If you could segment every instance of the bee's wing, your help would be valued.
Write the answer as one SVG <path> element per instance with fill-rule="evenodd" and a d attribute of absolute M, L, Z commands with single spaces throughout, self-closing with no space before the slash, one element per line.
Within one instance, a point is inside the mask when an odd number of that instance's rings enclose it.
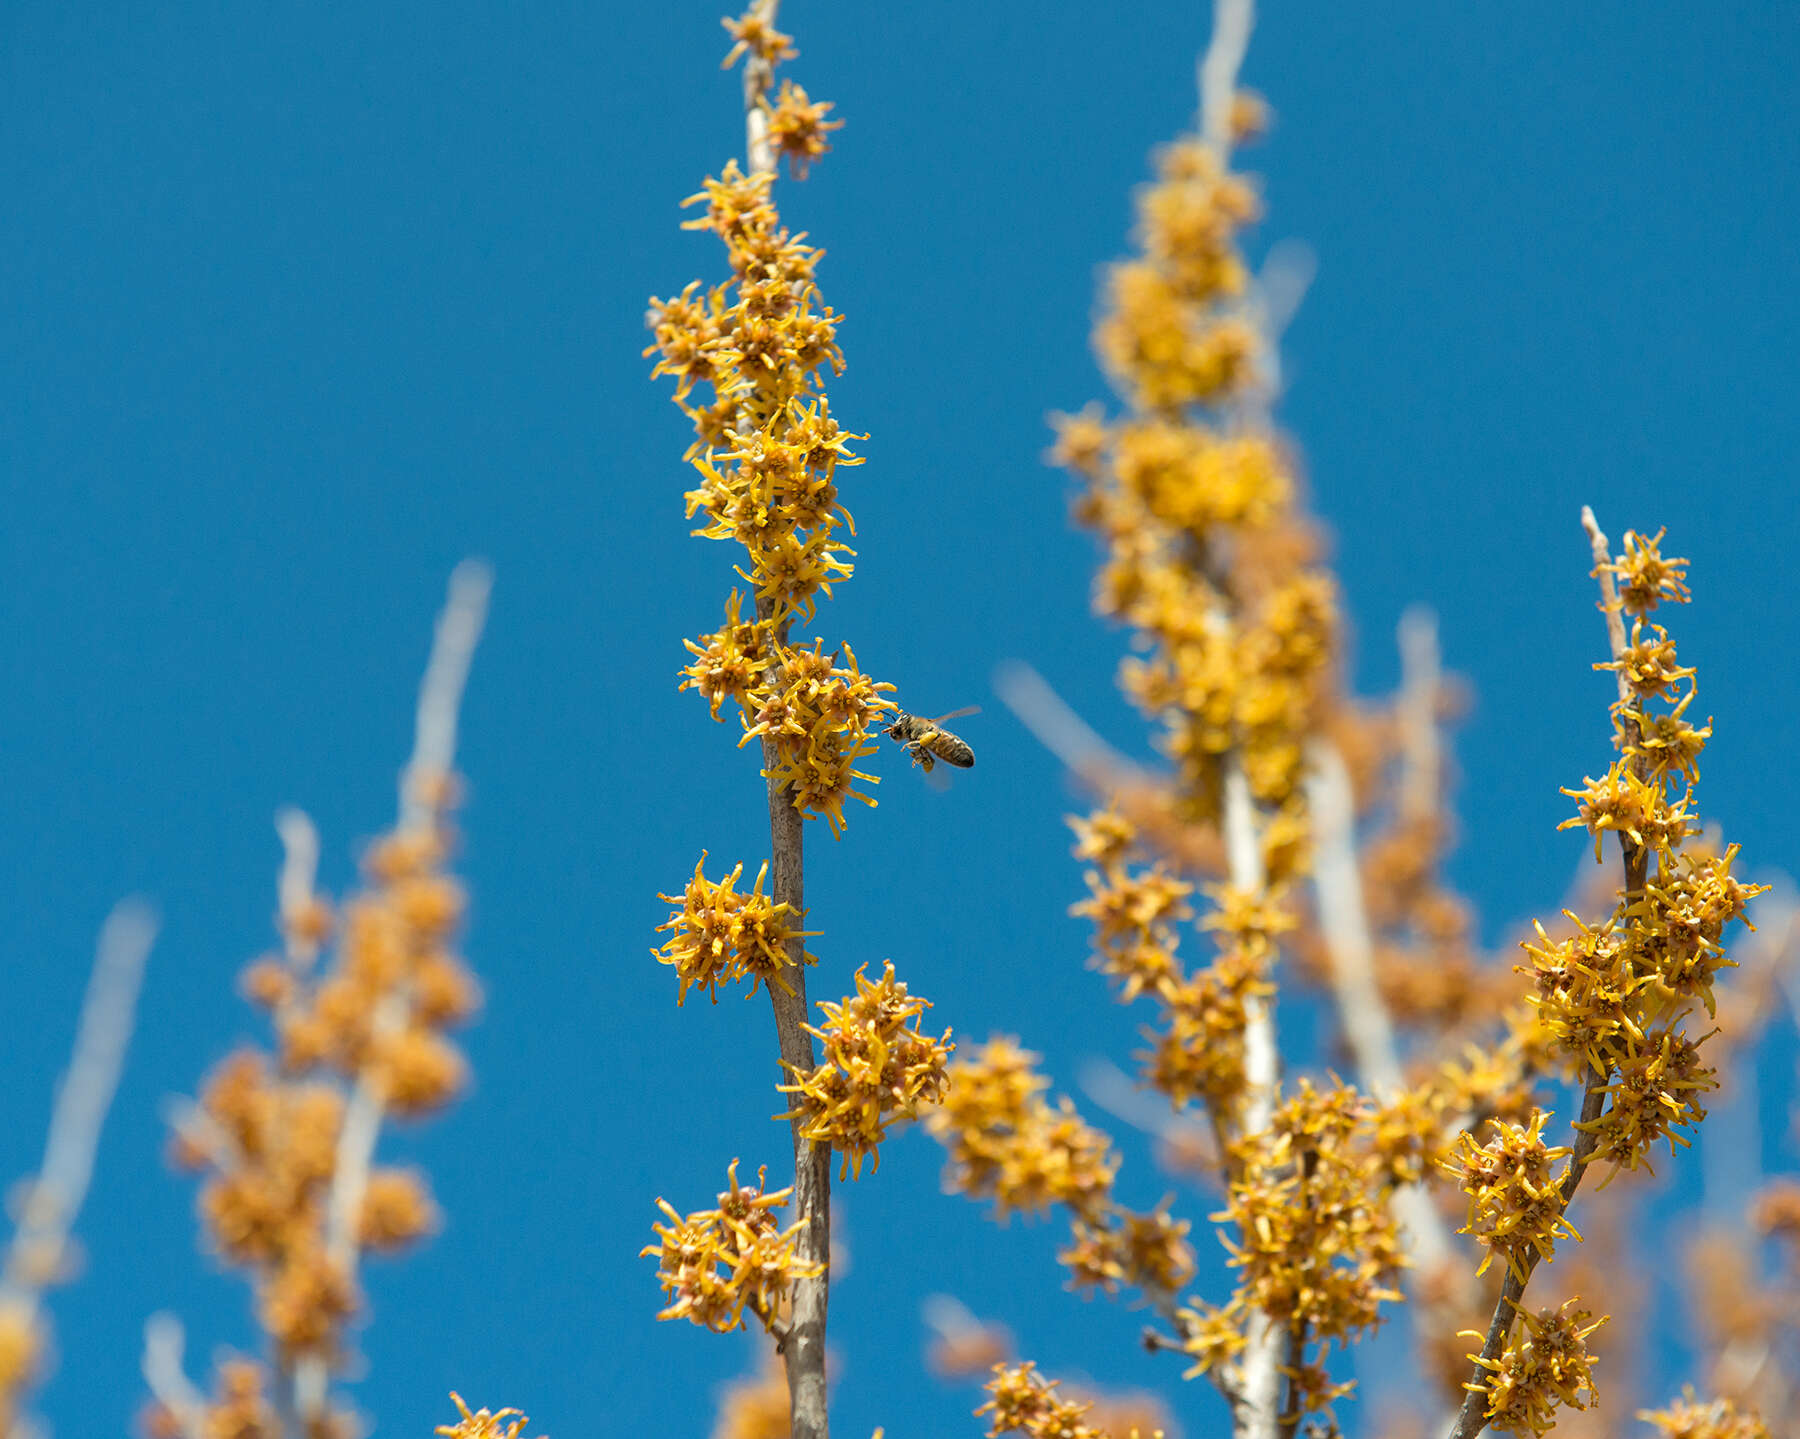
<path fill-rule="evenodd" d="M 944 722 L 980 713 L 980 706 L 969 706 L 936 717 L 926 722 L 935 726 Z"/>
<path fill-rule="evenodd" d="M 937 793 L 944 794 L 951 788 L 951 767 L 940 763 L 924 774 L 925 783 Z"/>

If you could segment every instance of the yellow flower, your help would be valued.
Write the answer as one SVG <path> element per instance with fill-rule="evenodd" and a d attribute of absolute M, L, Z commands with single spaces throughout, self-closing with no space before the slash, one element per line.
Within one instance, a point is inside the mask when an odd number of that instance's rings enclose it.
<path fill-rule="evenodd" d="M 1023 1433 L 1035 1439 L 1107 1439 L 1099 1432 L 1081 1420 L 1093 1405 L 1060 1399 L 1055 1392 L 1059 1381 L 1045 1380 L 1035 1372 L 1035 1363 L 1028 1361 L 1015 1366 L 995 1365 L 994 1377 L 985 1388 L 992 1398 L 975 1412 L 977 1416 L 992 1415 L 989 1439 L 1009 1433 Z"/>
<path fill-rule="evenodd" d="M 948 1084 L 940 1105 L 925 1115 L 925 1127 L 950 1153 L 946 1185 L 975 1198 L 993 1197 L 1000 1217 L 1016 1210 L 1035 1214 L 1058 1202 L 1085 1219 L 1106 1212 L 1118 1163 L 1107 1136 L 1084 1123 L 1066 1098 L 1054 1109 L 1042 1098 L 1049 1082 L 1034 1071 L 1037 1056 L 1018 1048 L 1011 1039 L 995 1038 L 948 1067 Z"/>
<path fill-rule="evenodd" d="M 1441 1166 L 1457 1178 L 1469 1198 L 1468 1221 L 1459 1232 L 1470 1233 L 1489 1250 L 1477 1272 L 1484 1272 L 1496 1254 L 1504 1257 L 1512 1273 L 1522 1284 L 1529 1274 L 1527 1255 L 1549 1260 L 1558 1236 L 1580 1237 L 1564 1217 L 1564 1198 L 1560 1181 L 1552 1176 L 1552 1164 L 1572 1152 L 1569 1148 L 1546 1145 L 1541 1134 L 1550 1114 L 1535 1109 L 1527 1126 L 1491 1119 L 1492 1136 L 1486 1145 L 1478 1145 L 1467 1131 L 1458 1136 L 1456 1156 Z"/>
<path fill-rule="evenodd" d="M 673 1301 L 656 1316 L 663 1320 L 683 1318 L 720 1333 L 741 1327 L 746 1309 L 768 1326 L 773 1324 L 794 1280 L 823 1274 L 824 1266 L 799 1260 L 796 1250 L 805 1221 L 780 1231 L 771 1212 L 786 1205 L 792 1188 L 769 1193 L 763 1188 L 767 1170 L 760 1171 L 756 1186 L 739 1186 L 735 1159 L 728 1170 L 728 1190 L 719 1196 L 719 1208 L 682 1215 L 659 1197 L 657 1203 L 670 1223 L 653 1225 L 661 1243 L 645 1247 L 639 1254 L 659 1256 L 658 1281 Z"/>
<path fill-rule="evenodd" d="M 1769 1428 L 1754 1411 L 1740 1412 L 1733 1400 L 1720 1398 L 1704 1403 L 1697 1401 L 1690 1386 L 1681 1398 L 1660 1411 L 1639 1411 L 1638 1418 L 1655 1426 L 1665 1439 L 1772 1439 Z"/>
<path fill-rule="evenodd" d="M 754 5 L 739 18 L 723 18 L 721 22 L 735 41 L 720 67 L 728 69 L 747 51 L 771 66 L 795 55 L 791 37 L 777 31 L 760 6 Z"/>
<path fill-rule="evenodd" d="M 1490 1360 L 1470 1355 L 1487 1376 L 1464 1387 L 1487 1398 L 1486 1417 L 1495 1429 L 1542 1436 L 1554 1426 L 1556 1408 L 1567 1405 L 1581 1410 L 1598 1401 L 1592 1373 L 1595 1358 L 1587 1349 L 1586 1339 L 1605 1322 L 1582 1309 L 1570 1310 L 1576 1301 L 1570 1299 L 1559 1308 L 1519 1314 L 1526 1332 L 1509 1343 L 1497 1358 Z"/>
<path fill-rule="evenodd" d="M 703 874 L 706 856 L 704 851 L 682 896 L 658 895 L 666 902 L 682 905 L 658 930 L 674 932 L 661 949 L 651 951 L 658 961 L 675 967 L 678 979 L 678 1004 L 683 1004 L 689 987 L 701 988 L 716 1003 L 718 985 L 749 977 L 751 995 L 762 984 L 777 984 L 792 992 L 782 970 L 793 962 L 786 947 L 791 939 L 814 937 L 818 933 L 796 929 L 793 922 L 805 919 L 785 903 L 777 904 L 762 892 L 769 867 L 764 863 L 749 893 L 734 889 L 744 869 L 741 863 L 719 881 L 708 881 Z M 816 963 L 814 955 L 803 954 L 803 963 Z"/>
<path fill-rule="evenodd" d="M 788 80 L 784 79 L 776 106 L 769 109 L 769 136 L 776 150 L 787 158 L 791 175 L 797 180 L 805 180 L 812 163 L 823 156 L 830 148 L 825 139 L 827 132 L 842 127 L 843 121 L 828 121 L 823 117 L 832 106 L 830 102 L 811 103 L 804 89 Z"/>
<path fill-rule="evenodd" d="M 506 1408 L 491 1414 L 485 1407 L 472 1413 L 459 1394 L 452 1391 L 450 1396 L 461 1417 L 455 1425 L 437 1426 L 435 1433 L 448 1439 L 519 1439 L 521 1432 L 529 1422 L 528 1418 L 516 1409 Z"/>
<path fill-rule="evenodd" d="M 1689 602 L 1691 595 L 1685 583 L 1688 561 L 1683 558 L 1661 556 L 1660 544 L 1667 530 L 1659 530 L 1655 536 L 1647 538 L 1629 530 L 1624 537 L 1625 555 L 1603 567 L 1617 576 L 1622 606 L 1628 614 L 1640 615 L 1655 609 L 1662 601 Z"/>
<path fill-rule="evenodd" d="M 826 1026 L 806 1028 L 823 1046 L 822 1062 L 809 1073 L 791 1070 L 794 1082 L 777 1088 L 794 1096 L 792 1111 L 780 1118 L 801 1118 L 803 1137 L 828 1143 L 841 1155 L 844 1175 L 859 1174 L 865 1157 L 879 1168 L 879 1146 L 893 1120 L 913 1118 L 940 1098 L 947 1082 L 945 1063 L 953 1048 L 949 1031 L 935 1040 L 921 1033 L 917 1023 L 930 1002 L 910 995 L 889 961 L 879 982 L 867 980 L 864 967 L 855 972 L 856 994 L 838 1003 L 820 1002 Z"/>

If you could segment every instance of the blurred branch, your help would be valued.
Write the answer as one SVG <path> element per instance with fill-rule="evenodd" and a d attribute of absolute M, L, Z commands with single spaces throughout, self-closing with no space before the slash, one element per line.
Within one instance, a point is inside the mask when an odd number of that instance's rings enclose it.
<path fill-rule="evenodd" d="M 1239 73 L 1245 56 L 1254 19 L 1254 0 L 1215 0 L 1212 36 L 1198 69 L 1202 138 L 1222 157 L 1229 152 L 1231 135 L 1230 119 Z"/>
<path fill-rule="evenodd" d="M 453 772 L 460 706 L 471 663 L 485 622 L 493 575 L 485 561 L 465 560 L 453 571 L 419 692 L 413 753 L 401 776 L 398 830 L 402 835 L 428 833 L 436 828 Z M 358 1227 L 386 1102 L 382 1083 L 372 1064 L 363 1064 L 350 1095 L 340 1129 L 326 1212 L 326 1254 L 347 1282 L 354 1283 L 360 1255 Z M 293 1378 L 293 1405 L 304 1422 L 324 1414 L 329 1368 L 324 1357 L 309 1355 L 297 1366 Z M 403 989 L 386 992 L 370 1021 L 370 1054 L 378 1053 L 383 1040 L 401 1031 L 409 1020 L 410 999 Z M 285 810 L 279 822 L 287 851 L 282 873 L 283 888 L 298 883 L 306 863 L 307 836 L 293 818 L 298 812 Z"/>
<path fill-rule="evenodd" d="M 141 1372 L 153 1397 L 176 1424 L 183 1439 L 202 1439 L 206 1406 L 204 1397 L 187 1377 L 184 1367 L 185 1334 L 180 1320 L 170 1312 L 158 1312 L 145 1322 Z"/>
<path fill-rule="evenodd" d="M 1399 809 L 1402 822 L 1427 822 L 1437 817 L 1441 803 L 1442 761 L 1438 711 L 1441 685 L 1441 662 L 1435 612 L 1423 606 L 1410 607 L 1403 615 L 1397 631 L 1403 672 L 1399 711 L 1401 734 L 1402 774 Z"/>
<path fill-rule="evenodd" d="M 1241 1405 L 1237 1414 L 1237 1432 L 1246 1439 L 1274 1439 L 1282 1432 L 1280 1395 L 1284 1350 L 1291 1348 L 1291 1338 L 1268 1314 L 1252 1309 L 1244 1323 L 1247 1342 L 1242 1361 Z M 1245 1093 L 1240 1135 L 1254 1135 L 1269 1129 L 1274 1112 L 1279 1080 L 1279 1059 L 1272 1012 L 1268 997 L 1253 988 L 1244 998 Z M 1260 896 L 1266 888 L 1266 874 L 1256 822 L 1256 809 L 1239 753 L 1234 750 L 1225 759 L 1222 825 L 1227 855 L 1228 883 L 1235 889 Z"/>
<path fill-rule="evenodd" d="M 90 1185 L 99 1139 L 116 1089 L 131 1036 L 143 972 L 157 929 L 154 913 L 142 900 L 120 901 L 103 924 L 80 1015 L 70 1063 L 56 1090 L 41 1169 L 21 1185 L 17 1226 L 0 1262 L 0 1330 L 4 1331 L 6 1353 L 0 1367 L 0 1437 L 24 1434 L 18 1405 L 29 1384 L 39 1376 L 46 1342 L 40 1314 L 46 1289 L 68 1278 L 73 1268 L 71 1234 Z"/>
<path fill-rule="evenodd" d="M 99 937 L 94 968 L 87 987 L 70 1064 L 57 1089 L 42 1167 L 28 1185 L 17 1230 L 7 1249 L 0 1286 L 0 1303 L 33 1314 L 44 1288 L 55 1281 L 64 1265 L 70 1232 L 88 1191 L 101 1130 L 116 1089 L 132 1031 L 144 967 L 158 927 L 154 913 L 142 900 L 122 901 L 106 919 Z"/>
<path fill-rule="evenodd" d="M 1009 660 L 996 667 L 992 682 L 1002 700 L 1025 727 L 1081 781 L 1101 793 L 1108 793 L 1127 781 L 1147 782 L 1147 774 L 1112 747 L 1026 662 Z"/>
<path fill-rule="evenodd" d="M 415 748 L 401 780 L 399 829 L 404 833 L 430 827 L 436 821 L 441 795 L 437 787 L 448 781 L 453 769 L 461 702 L 472 658 L 484 626 L 492 580 L 492 569 L 483 561 L 471 559 L 459 563 L 450 578 L 446 603 L 438 618 L 431 653 L 420 690 L 416 713 Z"/>

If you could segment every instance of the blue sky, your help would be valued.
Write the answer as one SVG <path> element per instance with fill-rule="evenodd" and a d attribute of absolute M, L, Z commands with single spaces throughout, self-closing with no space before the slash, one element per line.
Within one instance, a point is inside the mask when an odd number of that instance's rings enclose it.
<path fill-rule="evenodd" d="M 432 615 L 456 559 L 485 554 L 497 572 L 492 618 L 466 703 L 468 950 L 491 999 L 468 1043 L 478 1081 L 456 1112 L 392 1146 L 430 1168 L 449 1225 L 426 1251 L 373 1273 L 363 1403 L 387 1434 L 428 1433 L 453 1385 L 477 1402 L 521 1405 L 550 1433 L 706 1433 L 712 1387 L 745 1366 L 746 1345 L 658 1324 L 645 1242 L 657 1193 L 696 1207 L 734 1155 L 782 1167 L 766 1004 L 675 1005 L 651 932 L 702 848 L 756 865 L 767 843 L 756 766 L 674 681 L 682 636 L 712 625 L 731 580 L 727 550 L 686 537 L 683 423 L 639 357 L 645 297 L 721 271 L 711 240 L 678 231 L 677 202 L 742 146 L 738 94 L 712 4 L 12 4 L 0 23 L 0 308 L 0 675 L 0 921 L 14 1022 L 0 1171 L 32 1166 L 100 919 L 123 892 L 152 895 L 166 920 L 82 1232 L 89 1274 L 53 1302 L 63 1358 L 41 1408 L 64 1436 L 115 1434 L 137 1401 L 138 1332 L 152 1309 L 179 1311 L 199 1352 L 252 1340 L 243 1290 L 193 1251 L 192 1184 L 164 1172 L 158 1107 L 256 1026 L 231 979 L 270 940 L 277 806 L 307 807 L 326 836 L 326 884 L 342 889 L 358 845 L 388 823 Z M 1592 501 L 1609 531 L 1668 524 L 1698 597 L 1673 623 L 1717 726 L 1701 798 L 1755 865 L 1800 866 L 1785 796 L 1800 689 L 1782 616 L 1794 545 L 1800 174 L 1792 101 L 1800 18 L 1784 4 L 1524 4 L 1503 7 L 1267 5 L 1245 71 L 1279 115 L 1258 151 L 1271 217 L 1256 238 L 1309 243 L 1320 275 L 1288 337 L 1286 422 L 1302 447 L 1354 620 L 1358 687 L 1392 684 L 1395 620 L 1414 601 L 1440 610 L 1446 659 L 1479 695 L 1459 742 L 1463 844 L 1454 868 L 1490 933 L 1557 902 L 1581 852 L 1556 789 L 1605 764 L 1608 685 L 1577 508 Z M 818 994 L 841 995 L 855 966 L 889 957 L 962 1036 L 1017 1032 L 1068 1086 L 1083 1056 L 1130 1051 L 1140 1017 L 1107 1005 L 1084 960 L 1057 768 L 988 693 L 997 661 L 1030 659 L 1117 744 L 1141 748 L 1143 728 L 1110 690 L 1120 640 L 1089 617 L 1090 543 L 1070 528 L 1042 417 L 1103 392 L 1086 344 L 1096 266 L 1122 251 L 1147 152 L 1187 123 L 1206 6 L 1002 1 L 897 5 L 788 3 L 798 79 L 849 122 L 812 182 L 780 187 L 787 217 L 825 247 L 824 297 L 849 317 L 833 410 L 871 438 L 844 495 L 859 524 L 859 571 L 819 624 L 928 714 L 975 702 L 978 768 L 940 796 L 886 755 L 880 809 L 811 847 Z M 921 1377 L 919 1296 L 944 1289 L 1008 1324 L 1048 1370 L 1177 1388 L 1171 1369 L 1134 1351 L 1137 1316 L 1060 1293 L 1051 1224 L 998 1230 L 938 1191 L 936 1146 L 907 1135 L 841 1207 L 854 1263 L 832 1298 L 842 1432 L 975 1434 L 972 1397 Z M 1125 1193 L 1148 1204 L 1165 1186 L 1128 1137 Z M 1772 1073 L 1772 1164 L 1792 1074 Z M 1193 1389 L 1177 1396 L 1194 1432 L 1212 1412 Z"/>

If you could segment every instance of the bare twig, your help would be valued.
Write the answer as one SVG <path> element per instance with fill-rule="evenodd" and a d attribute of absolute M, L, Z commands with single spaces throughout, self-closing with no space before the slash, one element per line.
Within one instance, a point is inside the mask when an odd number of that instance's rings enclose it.
<path fill-rule="evenodd" d="M 0 1286 L 0 1303 L 31 1321 L 46 1286 L 55 1282 L 65 1267 L 70 1232 L 89 1188 L 100 1134 L 116 1088 L 131 1035 L 142 975 L 157 928 L 155 915 L 142 900 L 130 899 L 121 902 L 106 919 L 99 937 L 94 967 L 86 990 L 69 1067 L 57 1089 L 42 1165 L 27 1187 L 17 1230 L 6 1250 Z"/>
<path fill-rule="evenodd" d="M 781 1347 L 789 1383 L 792 1439 L 826 1439 L 828 1427 L 824 1344 L 829 1290 L 828 1269 L 815 1278 L 795 1281 L 790 1329 Z M 830 1264 L 830 1145 L 802 1137 L 803 1119 L 796 1113 L 791 1123 L 795 1156 L 794 1214 L 805 1224 L 796 1250 L 802 1262 Z M 765 737 L 764 744 L 773 866 L 773 899 L 798 915 L 804 913 L 803 815 L 794 805 L 791 790 L 774 778 L 779 760 L 773 741 Z M 802 938 L 788 940 L 790 992 L 779 985 L 769 985 L 784 1081 L 794 1073 L 810 1073 L 816 1062 L 811 1036 L 805 1031 L 808 1011 Z"/>
<path fill-rule="evenodd" d="M 768 137 L 768 114 L 764 102 L 773 82 L 774 63 L 753 48 L 746 54 L 743 85 L 747 146 L 747 163 L 752 173 L 775 173 L 776 158 Z M 759 18 L 772 29 L 780 0 L 761 0 L 754 8 Z"/>
<path fill-rule="evenodd" d="M 1339 1020 L 1364 1087 L 1379 1099 L 1392 1099 L 1404 1086 L 1393 1026 L 1376 979 L 1373 944 L 1354 847 L 1352 786 L 1343 758 L 1334 746 L 1322 742 L 1312 745 L 1306 783 L 1314 849 L 1313 875 L 1319 924 L 1330 955 L 1330 978 Z"/>
<path fill-rule="evenodd" d="M 1404 613 L 1397 630 L 1402 669 L 1400 712 L 1402 773 L 1398 806 L 1403 822 L 1424 822 L 1436 819 L 1441 806 L 1442 760 L 1438 710 L 1441 686 L 1441 664 L 1435 613 L 1424 606 L 1413 606 Z"/>
<path fill-rule="evenodd" d="M 992 682 L 998 694 L 1022 724 L 1081 781 L 1104 795 L 1131 781 L 1148 782 L 1142 770 L 1104 740 L 1028 663 L 1008 660 L 995 669 Z"/>
<path fill-rule="evenodd" d="M 485 561 L 469 559 L 458 564 L 450 577 L 446 602 L 438 618 L 427 668 L 420 688 L 416 716 L 414 752 L 401 777 L 399 828 L 405 834 L 434 826 L 442 809 L 442 787 L 452 775 L 462 697 L 472 659 L 485 622 L 493 572 Z"/>
<path fill-rule="evenodd" d="M 1239 73 L 1245 56 L 1254 19 L 1254 0 L 1215 0 L 1212 37 L 1198 68 L 1202 137 L 1222 156 L 1228 152 L 1231 138 L 1230 119 Z"/>
<path fill-rule="evenodd" d="M 1342 757 L 1333 747 L 1321 743 L 1313 748 L 1307 786 L 1314 845 L 1313 872 L 1319 923 L 1331 959 L 1330 978 L 1339 1019 L 1363 1087 L 1378 1100 L 1389 1101 L 1403 1090 L 1404 1084 L 1392 1023 L 1375 977 L 1373 947 L 1353 845 L 1350 782 Z M 1427 1273 L 1453 1255 L 1446 1224 L 1421 1186 L 1407 1185 L 1396 1189 L 1391 1201 L 1413 1257 Z"/>
<path fill-rule="evenodd" d="M 311 931 L 293 924 L 314 898 L 320 847 L 318 832 L 309 816 L 297 807 L 285 806 L 277 812 L 275 822 L 284 856 L 277 887 L 279 911 L 283 921 L 290 963 L 303 972 L 310 969 L 317 956 L 318 942 Z"/>
<path fill-rule="evenodd" d="M 151 1395 L 178 1426 L 183 1439 L 202 1439 L 206 1406 L 204 1397 L 188 1378 L 184 1368 L 185 1333 L 180 1320 L 169 1312 L 157 1312 L 145 1322 L 141 1371 Z"/>

